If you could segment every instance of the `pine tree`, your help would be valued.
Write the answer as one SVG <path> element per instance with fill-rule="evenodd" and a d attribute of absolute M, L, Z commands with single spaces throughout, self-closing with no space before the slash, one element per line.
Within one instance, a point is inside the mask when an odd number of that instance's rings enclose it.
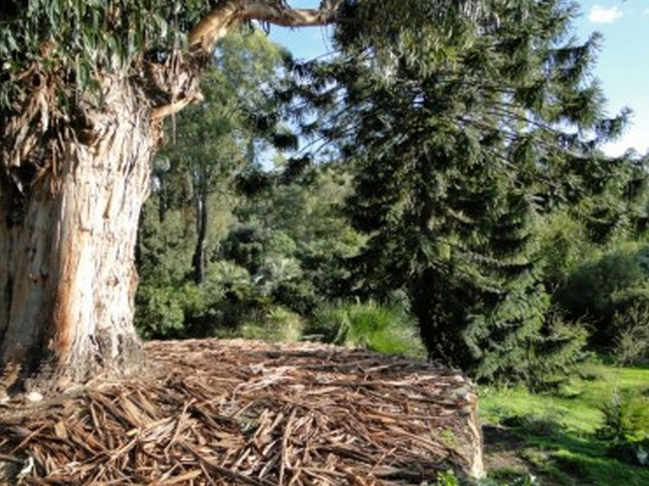
<path fill-rule="evenodd" d="M 534 382 L 577 360 L 584 334 L 562 326 L 552 316 L 549 300 L 533 255 L 540 216 L 558 208 L 583 202 L 616 168 L 598 151 L 601 143 L 620 134 L 627 112 L 612 120 L 604 117 L 602 92 L 590 72 L 600 38 L 596 35 L 579 45 L 569 36 L 574 7 L 559 0 L 496 0 L 487 2 L 476 23 L 458 21 L 444 39 L 436 34 L 437 25 L 431 17 L 419 29 L 378 38 L 360 21 L 367 13 L 362 3 L 349 2 L 350 11 L 360 20 L 339 25 L 335 33 L 341 55 L 328 63 L 299 66 L 298 75 L 320 78 L 320 91 L 304 89 L 298 92 L 307 102 L 329 112 L 327 117 L 306 124 L 306 129 L 336 143 L 354 173 L 354 191 L 346 207 L 355 227 L 369 236 L 364 252 L 353 261 L 359 292 L 381 297 L 396 289 L 405 289 L 431 359 L 451 363 L 486 379 L 505 375 Z"/>

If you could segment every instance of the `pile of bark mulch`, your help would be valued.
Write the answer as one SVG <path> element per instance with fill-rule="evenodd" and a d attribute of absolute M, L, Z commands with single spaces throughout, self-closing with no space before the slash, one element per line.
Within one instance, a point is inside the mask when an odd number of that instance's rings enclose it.
<path fill-rule="evenodd" d="M 128 380 L 92 384 L 79 391 L 37 403 L 8 403 L 0 411 L 0 463 L 13 466 L 13 479 L 0 484 L 118 485 L 141 484 L 170 485 L 402 485 L 434 481 L 438 473 L 450 469 L 473 477 L 482 473 L 480 433 L 475 414 L 476 400 L 470 383 L 460 374 L 417 361 L 374 354 L 364 351 L 314 344 L 280 345 L 246 341 L 193 340 L 147 343 L 148 371 Z"/>

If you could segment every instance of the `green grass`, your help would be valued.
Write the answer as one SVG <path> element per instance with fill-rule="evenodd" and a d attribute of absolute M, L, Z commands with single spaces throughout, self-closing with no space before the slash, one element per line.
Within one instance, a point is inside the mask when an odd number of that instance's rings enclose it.
<path fill-rule="evenodd" d="M 422 344 L 417 334 L 416 325 L 412 318 L 400 308 L 393 306 L 380 304 L 372 300 L 365 302 L 356 301 L 324 306 L 319 309 L 307 327 L 306 334 L 315 336 L 321 341 L 341 345 L 360 347 L 381 353 L 404 355 L 417 358 L 424 358 L 425 352 Z"/>
<path fill-rule="evenodd" d="M 594 362 L 585 366 L 581 377 L 575 378 L 559 390 L 553 393 L 533 394 L 521 388 L 501 389 L 486 387 L 480 387 L 480 413 L 484 423 L 508 425 L 516 435 L 524 440 L 525 445 L 517 454 L 526 460 L 542 477 L 541 484 L 578 485 L 617 486 L 649 486 L 649 467 L 632 466 L 612 458 L 607 454 L 610 443 L 597 439 L 595 432 L 603 425 L 602 405 L 613 399 L 616 392 L 622 395 L 629 393 L 649 395 L 649 367 L 621 368 Z"/>

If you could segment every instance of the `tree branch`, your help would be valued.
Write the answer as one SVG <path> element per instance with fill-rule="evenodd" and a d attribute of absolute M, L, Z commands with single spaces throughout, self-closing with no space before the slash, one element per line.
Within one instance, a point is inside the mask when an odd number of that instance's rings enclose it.
<path fill-rule="evenodd" d="M 189 105 L 195 103 L 201 102 L 203 100 L 203 96 L 200 92 L 196 92 L 192 96 L 184 97 L 166 105 L 155 107 L 152 111 L 151 117 L 153 121 L 162 120 L 168 116 L 173 115 L 179 112 Z"/>
<path fill-rule="evenodd" d="M 283 2 L 275 0 L 225 0 L 214 9 L 196 25 L 189 35 L 189 43 L 191 48 L 198 49 L 208 53 L 212 51 L 218 41 L 226 35 L 231 28 L 244 21 L 257 20 L 288 27 L 317 26 L 326 25 L 332 23 L 342 0 L 323 0 L 319 9 L 295 9 L 285 6 Z"/>

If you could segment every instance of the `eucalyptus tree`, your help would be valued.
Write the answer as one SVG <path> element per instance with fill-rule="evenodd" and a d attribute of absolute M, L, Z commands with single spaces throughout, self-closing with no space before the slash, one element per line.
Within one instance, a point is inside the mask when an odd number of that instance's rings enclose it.
<path fill-rule="evenodd" d="M 223 262 L 218 261 L 219 251 L 236 217 L 234 212 L 244 201 L 235 188 L 238 175 L 248 170 L 265 140 L 265 133 L 258 133 L 256 119 L 272 109 L 270 88 L 282 75 L 283 59 L 289 55 L 283 48 L 269 40 L 261 29 L 245 27 L 225 37 L 217 47 L 212 65 L 202 76 L 201 87 L 204 98 L 201 102 L 182 111 L 168 128 L 170 142 L 155 157 L 151 196 L 144 206 L 140 223 L 136 260 L 141 282 L 137 293 L 135 324 L 141 336 L 169 338 L 208 332 L 221 324 L 216 316 L 225 313 L 224 297 L 228 284 L 223 283 Z M 245 270 L 237 268 L 236 275 L 244 274 Z"/>
<path fill-rule="evenodd" d="M 452 363 L 486 378 L 501 375 L 532 380 L 534 375 L 555 370 L 577 358 L 585 336 L 562 326 L 550 326 L 550 299 L 543 287 L 534 257 L 537 227 L 543 215 L 559 207 L 581 207 L 581 216 L 597 226 L 599 213 L 614 217 L 620 213 L 617 203 L 598 196 L 623 161 L 610 161 L 598 150 L 602 143 L 619 135 L 628 113 L 609 119 L 604 110 L 604 97 L 591 72 L 600 37 L 596 34 L 579 45 L 570 34 L 576 7 L 561 0 L 490 0 L 475 22 L 456 22 L 443 42 L 434 34 L 439 25 L 427 15 L 417 31 L 397 31 L 389 44 L 371 34 L 375 24 L 364 22 L 369 13 L 359 5 L 349 6 L 345 23 L 336 24 L 336 43 L 342 54 L 329 63 L 298 65 L 295 70 L 301 77 L 296 90 L 308 107 L 317 107 L 329 115 L 306 118 L 306 130 L 335 143 L 352 165 L 354 191 L 346 207 L 354 227 L 369 236 L 364 252 L 353 260 L 359 292 L 379 296 L 396 289 L 405 290 L 431 359 Z"/>
<path fill-rule="evenodd" d="M 200 98 L 199 78 L 211 60 L 215 44 L 237 25 L 254 20 L 288 26 L 319 25 L 334 21 L 339 2 L 326 2 L 316 9 L 294 9 L 282 0 L 3 0 L 0 9 L 0 251 L 0 359 L 8 385 L 17 377 L 36 374 L 58 380 L 81 379 L 98 370 L 125 370 L 141 361 L 141 349 L 133 327 L 133 297 L 138 281 L 133 259 L 140 209 L 150 189 L 150 160 L 162 142 L 162 120 Z"/>
<path fill-rule="evenodd" d="M 181 113 L 171 129 L 173 140 L 163 152 L 163 157 L 170 159 L 172 172 L 189 182 L 186 195 L 180 203 L 184 205 L 191 204 L 186 213 L 190 214 L 195 228 L 192 261 L 192 277 L 196 284 L 201 284 L 205 279 L 210 229 L 210 207 L 217 205 L 227 206 L 226 201 L 234 199 L 233 187 L 236 176 L 255 163 L 265 134 L 256 129 L 255 119 L 275 109 L 271 104 L 270 88 L 280 72 L 285 58 L 290 55 L 280 46 L 270 41 L 260 29 L 254 29 L 248 32 L 242 31 L 229 36 L 220 43 L 216 53 L 214 66 L 204 74 L 201 85 L 204 100 Z M 160 208 L 164 207 L 164 192 L 160 196 Z"/>
<path fill-rule="evenodd" d="M 3 0 L 0 10 L 0 214 L 0 362 L 9 376 L 33 374 L 79 380 L 96 370 L 124 370 L 141 360 L 140 347 L 133 328 L 133 295 L 138 282 L 133 260 L 139 213 L 150 187 L 150 160 L 162 141 L 162 121 L 200 98 L 198 79 L 210 60 L 216 43 L 238 24 L 253 21 L 290 26 L 321 25 L 342 20 L 348 8 L 363 7 L 374 34 L 391 43 L 396 31 L 417 29 L 422 11 L 445 25 L 458 15 L 454 5 L 467 5 L 459 14 L 472 17 L 478 0 L 427 0 L 423 1 L 325 0 L 315 9 L 293 8 L 284 0 Z"/>

